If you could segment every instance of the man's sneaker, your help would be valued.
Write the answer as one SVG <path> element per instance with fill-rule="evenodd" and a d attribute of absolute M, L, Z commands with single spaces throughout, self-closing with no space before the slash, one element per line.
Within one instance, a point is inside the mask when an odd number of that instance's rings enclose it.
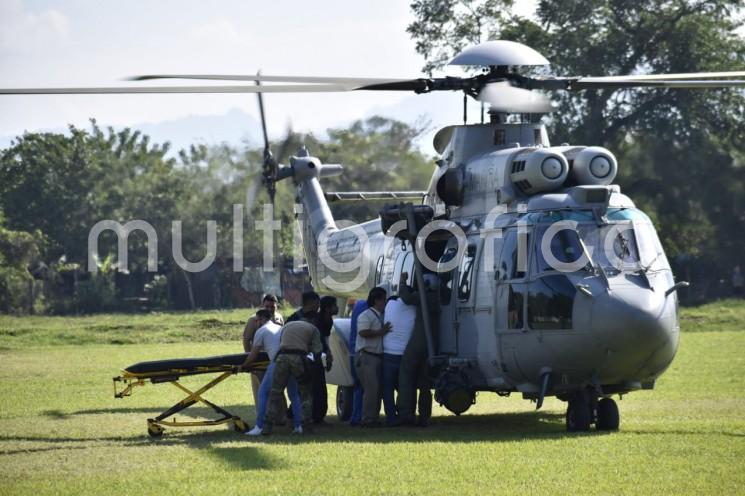
<path fill-rule="evenodd" d="M 258 436 L 262 434 L 262 428 L 255 426 L 255 427 L 245 433 L 246 435 L 251 436 Z"/>
<path fill-rule="evenodd" d="M 302 426 L 297 426 L 293 429 L 292 434 L 303 434 L 304 431 L 303 430 Z"/>

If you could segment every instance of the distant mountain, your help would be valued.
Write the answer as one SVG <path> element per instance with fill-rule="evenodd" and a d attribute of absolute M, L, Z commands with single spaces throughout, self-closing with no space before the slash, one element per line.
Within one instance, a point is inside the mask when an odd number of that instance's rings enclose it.
<path fill-rule="evenodd" d="M 191 115 L 181 118 L 159 122 L 136 124 L 128 127 L 139 130 L 150 136 L 153 143 L 171 142 L 171 150 L 176 151 L 188 147 L 193 144 L 200 144 L 211 145 L 225 142 L 232 145 L 239 145 L 248 142 L 258 146 L 261 141 L 261 127 L 259 122 L 252 116 L 238 109 L 232 109 L 225 114 L 219 115 Z M 7 148 L 16 136 L 0 136 L 0 149 Z M 43 131 L 62 133 L 68 132 L 66 128 L 56 128 Z M 98 123 L 103 127 L 107 127 L 107 123 Z M 116 130 L 125 126 L 114 126 Z"/>
<path fill-rule="evenodd" d="M 260 144 L 261 125 L 254 117 L 236 108 L 235 108 L 222 115 L 192 115 L 177 119 L 153 123 L 148 123 L 132 126 L 132 128 L 137 129 L 150 136 L 154 142 L 161 142 L 170 141 L 172 150 L 177 150 L 188 147 L 193 144 L 203 144 L 210 145 L 224 142 L 233 145 L 238 145 L 247 141 L 255 145 Z"/>
<path fill-rule="evenodd" d="M 173 153 L 194 144 L 216 145 L 224 142 L 231 145 L 240 145 L 247 142 L 258 147 L 262 142 L 260 121 L 237 107 L 224 114 L 218 115 L 191 115 L 181 118 L 151 123 L 136 124 L 128 127 L 137 129 L 150 136 L 154 143 L 170 142 Z M 422 152 L 429 155 L 434 154 L 432 139 L 437 130 L 446 125 L 457 124 L 462 121 L 462 100 L 459 95 L 452 93 L 434 93 L 407 97 L 395 105 L 376 107 L 365 113 L 365 117 L 376 115 L 397 119 L 412 125 L 426 128 L 416 143 Z M 470 103 L 469 108 L 470 122 L 477 122 L 479 109 L 477 104 Z M 0 149 L 7 148 L 16 136 L 0 136 Z M 319 138 L 325 135 L 326 129 L 313 130 Z M 66 128 L 43 130 L 50 132 L 66 133 Z M 351 123 L 340 122 L 332 127 L 343 127 Z M 101 127 L 106 127 L 107 123 L 100 123 Z M 116 130 L 124 126 L 114 126 Z"/>
<path fill-rule="evenodd" d="M 450 125 L 463 124 L 463 101 L 462 94 L 454 92 L 436 92 L 419 95 L 411 95 L 394 105 L 377 107 L 372 108 L 367 115 L 379 115 L 399 120 L 411 125 L 425 128 L 416 142 L 421 152 L 427 155 L 432 155 L 436 153 L 432 144 L 434 136 L 441 128 Z M 469 98 L 468 103 L 468 122 L 472 124 L 480 121 L 480 104 Z M 487 113 L 484 118 L 488 121 L 489 117 Z"/>

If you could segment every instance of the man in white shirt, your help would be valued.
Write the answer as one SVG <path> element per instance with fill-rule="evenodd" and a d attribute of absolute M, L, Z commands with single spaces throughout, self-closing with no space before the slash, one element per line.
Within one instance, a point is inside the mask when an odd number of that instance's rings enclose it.
<path fill-rule="evenodd" d="M 416 306 L 407 304 L 399 298 L 392 298 L 387 302 L 384 313 L 385 321 L 391 325 L 392 331 L 385 335 L 383 339 L 382 384 L 382 393 L 383 403 L 387 426 L 394 426 L 397 422 L 397 413 L 394 392 L 398 389 L 399 375 L 401 360 L 414 328 L 416 319 Z"/>
<path fill-rule="evenodd" d="M 379 417 L 380 403 L 380 387 L 382 366 L 383 344 L 383 338 L 391 329 L 391 324 L 383 322 L 383 312 L 385 308 L 387 295 L 385 289 L 377 287 L 370 290 L 367 300 L 369 308 L 358 317 L 358 334 L 355 349 L 355 367 L 363 389 L 362 420 L 360 426 L 365 427 L 380 427 Z"/>
<path fill-rule="evenodd" d="M 256 406 L 256 426 L 246 433 L 254 437 L 262 434 L 274 372 L 275 364 L 275 359 L 279 350 L 282 326 L 271 320 L 272 315 L 267 309 L 257 311 L 257 316 L 260 326 L 254 336 L 251 351 L 241 367 L 244 368 L 254 361 L 260 352 L 264 351 L 269 355 L 270 363 L 261 382 L 258 393 L 258 400 Z M 292 404 L 295 428 L 294 432 L 302 433 L 301 423 L 302 417 L 301 404 L 295 380 L 291 378 L 287 388 Z"/>

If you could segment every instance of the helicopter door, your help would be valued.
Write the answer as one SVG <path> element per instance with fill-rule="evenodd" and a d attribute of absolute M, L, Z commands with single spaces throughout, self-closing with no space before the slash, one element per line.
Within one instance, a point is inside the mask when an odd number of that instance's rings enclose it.
<path fill-rule="evenodd" d="M 457 297 L 455 289 L 456 283 L 457 267 L 449 271 L 438 270 L 440 280 L 439 285 L 439 302 L 440 306 L 439 325 L 439 344 L 438 348 L 440 353 L 445 354 L 457 354 L 457 345 L 455 324 L 454 299 Z M 438 266 L 441 267 L 445 264 L 452 261 L 457 254 L 457 248 L 453 247 L 447 249 L 438 262 Z"/>
<path fill-rule="evenodd" d="M 479 238 L 475 238 L 469 244 L 458 268 L 457 281 L 458 281 L 455 302 L 457 309 L 455 316 L 454 329 L 457 341 L 457 354 L 461 357 L 471 357 L 477 355 L 479 341 L 477 333 L 478 326 L 476 324 L 474 308 L 474 300 L 476 296 L 475 288 L 477 268 L 477 255 Z"/>
<path fill-rule="evenodd" d="M 497 329 L 499 336 L 500 359 L 502 370 L 514 379 L 522 379 L 522 374 L 519 369 L 516 358 L 516 354 L 526 328 L 525 309 L 526 280 L 528 261 L 529 233 L 518 233 L 516 229 L 512 228 L 505 231 L 504 241 L 495 276 L 497 277 Z"/>

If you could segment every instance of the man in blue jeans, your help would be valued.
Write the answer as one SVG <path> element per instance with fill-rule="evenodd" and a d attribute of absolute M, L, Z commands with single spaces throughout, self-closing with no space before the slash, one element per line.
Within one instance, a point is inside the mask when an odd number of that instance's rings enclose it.
<path fill-rule="evenodd" d="M 398 389 L 401 360 L 415 325 L 416 315 L 416 306 L 408 305 L 399 298 L 392 298 L 387 301 L 384 313 L 385 321 L 390 324 L 392 331 L 386 334 L 383 339 L 382 388 L 383 402 L 387 427 L 398 425 L 398 414 L 394 394 Z"/>
<path fill-rule="evenodd" d="M 254 336 L 252 349 L 241 368 L 245 368 L 253 362 L 261 351 L 266 352 L 271 360 L 269 366 L 265 372 L 258 391 L 258 401 L 256 407 L 256 426 L 245 434 L 252 436 L 257 436 L 262 434 L 275 367 L 275 359 L 279 350 L 281 332 L 282 326 L 271 321 L 271 313 L 267 310 L 263 309 L 258 311 L 256 315 L 259 322 L 259 328 Z M 293 411 L 294 433 L 302 434 L 302 414 L 300 398 L 295 380 L 292 376 L 288 381 L 287 390 L 290 398 Z"/>
<path fill-rule="evenodd" d="M 352 409 L 350 420 L 350 426 L 360 426 L 362 415 L 362 409 L 363 389 L 356 372 L 355 359 L 355 349 L 356 343 L 358 318 L 361 313 L 368 309 L 368 305 L 366 299 L 360 299 L 354 305 L 351 316 L 351 327 L 349 339 L 349 354 L 351 371 L 354 382 Z"/>

